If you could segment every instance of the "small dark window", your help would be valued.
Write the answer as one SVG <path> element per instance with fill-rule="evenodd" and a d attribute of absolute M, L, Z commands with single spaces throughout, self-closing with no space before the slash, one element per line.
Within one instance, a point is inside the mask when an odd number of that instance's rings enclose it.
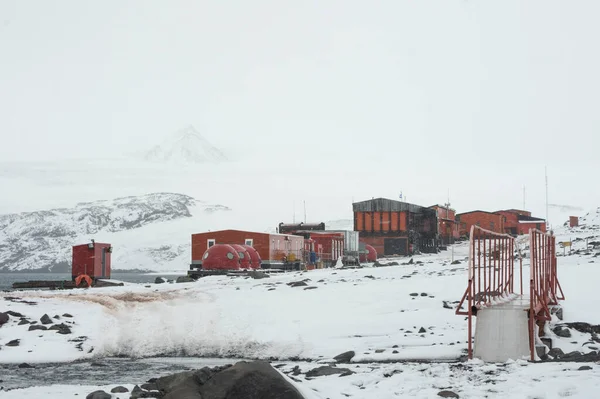
<path fill-rule="evenodd" d="M 494 230 L 495 226 L 495 223 L 494 222 L 490 222 L 490 226 L 491 230 Z"/>

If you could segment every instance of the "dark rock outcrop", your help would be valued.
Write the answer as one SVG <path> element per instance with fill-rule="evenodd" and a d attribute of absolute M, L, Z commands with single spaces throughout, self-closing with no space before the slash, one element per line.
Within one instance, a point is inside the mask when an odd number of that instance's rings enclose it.
<path fill-rule="evenodd" d="M 237 362 L 234 366 L 216 367 L 212 369 L 206 367 L 198 370 L 179 373 L 159 378 L 153 381 L 151 385 L 142 385 L 142 387 L 154 388 L 158 391 L 146 391 L 137 386 L 132 392 L 131 396 L 137 398 L 152 394 L 159 396 L 165 399 L 200 399 L 204 398 L 219 399 L 302 399 L 302 396 L 293 385 L 289 382 L 267 362 L 258 361 L 250 362 Z"/>
<path fill-rule="evenodd" d="M 438 396 L 445 398 L 459 398 L 459 395 L 452 391 L 447 390 L 443 390 L 443 391 L 438 392 Z"/>
<path fill-rule="evenodd" d="M 122 386 L 118 386 L 111 389 L 111 393 L 124 393 L 129 392 L 129 389 L 126 388 Z"/>
<path fill-rule="evenodd" d="M 14 311 L 10 311 L 10 310 L 6 312 L 5 313 L 11 316 L 21 318 L 26 317 L 22 314 Z"/>
<path fill-rule="evenodd" d="M 1 326 L 9 321 L 10 318 L 8 314 L 6 313 L 0 312 L 0 326 Z"/>
<path fill-rule="evenodd" d="M 47 330 L 47 327 L 42 325 L 30 325 L 28 331 L 41 330 Z"/>
<path fill-rule="evenodd" d="M 40 322 L 45 325 L 49 324 L 53 324 L 53 322 L 51 318 L 46 314 L 45 314 L 41 317 Z"/>
<path fill-rule="evenodd" d="M 86 396 L 86 399 L 111 399 L 112 397 L 113 396 L 109 394 L 104 391 L 100 390 L 99 390 L 91 393 Z"/>
<path fill-rule="evenodd" d="M 306 373 L 306 378 L 325 376 L 338 374 L 342 376 L 347 375 L 353 374 L 352 370 L 345 368 L 339 368 L 328 366 L 322 366 L 311 370 Z"/>
<path fill-rule="evenodd" d="M 342 353 L 334 357 L 333 359 L 340 363 L 349 363 L 354 356 L 355 356 L 355 352 L 353 351 L 349 351 Z"/>
<path fill-rule="evenodd" d="M 264 272 L 257 270 L 253 270 L 248 273 L 248 274 L 251 278 L 256 279 L 270 278 L 270 275 Z"/>
<path fill-rule="evenodd" d="M 19 338 L 14 340 L 12 340 L 5 345 L 8 347 L 14 347 L 19 346 L 20 342 Z"/>

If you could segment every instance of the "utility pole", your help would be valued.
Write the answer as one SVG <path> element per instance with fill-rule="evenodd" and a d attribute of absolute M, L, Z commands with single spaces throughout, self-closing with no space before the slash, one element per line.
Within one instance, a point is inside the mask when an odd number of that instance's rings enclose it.
<path fill-rule="evenodd" d="M 306 203 L 304 199 L 304 222 L 306 225 Z"/>
<path fill-rule="evenodd" d="M 547 166 L 545 166 L 545 177 L 546 195 L 546 217 L 547 231 L 548 231 L 550 227 L 548 211 L 548 183 Z"/>

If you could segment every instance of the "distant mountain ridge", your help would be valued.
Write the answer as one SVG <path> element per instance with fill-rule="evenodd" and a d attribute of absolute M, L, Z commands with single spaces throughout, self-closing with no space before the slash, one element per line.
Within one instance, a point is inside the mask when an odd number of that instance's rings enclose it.
<path fill-rule="evenodd" d="M 192 217 L 191 208 L 199 208 L 206 214 L 231 210 L 226 206 L 205 204 L 187 195 L 172 193 L 154 193 L 145 195 L 82 203 L 78 204 L 74 207 L 13 214 L 0 215 L 0 271 L 19 271 L 31 269 L 37 270 L 60 271 L 69 270 L 71 261 L 71 247 L 75 244 L 88 242 L 93 237 L 99 242 L 115 234 L 135 230 L 139 234 L 134 234 L 135 242 L 131 238 L 123 237 L 119 243 L 121 254 L 127 258 L 127 250 L 138 253 L 142 252 L 145 257 L 158 264 L 167 259 L 172 259 L 183 254 L 187 249 L 185 242 L 172 243 L 162 242 L 156 247 L 147 244 L 157 237 L 156 232 L 144 233 L 151 225 Z M 122 263 L 119 268 L 135 268 Z"/>
<path fill-rule="evenodd" d="M 229 161 L 227 157 L 222 150 L 214 146 L 205 138 L 191 125 L 189 125 L 166 138 L 161 144 L 154 146 L 142 154 L 144 160 L 152 162 L 161 162 L 185 164 L 216 163 Z"/>

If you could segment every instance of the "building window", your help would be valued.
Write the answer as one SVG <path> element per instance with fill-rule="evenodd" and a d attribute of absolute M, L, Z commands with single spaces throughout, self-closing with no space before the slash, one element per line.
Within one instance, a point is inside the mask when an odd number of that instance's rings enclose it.
<path fill-rule="evenodd" d="M 245 239 L 245 245 L 250 246 L 252 247 L 253 245 L 253 239 Z"/>
<path fill-rule="evenodd" d="M 476 222 L 476 226 L 480 227 L 480 222 Z"/>
<path fill-rule="evenodd" d="M 490 222 L 490 229 L 493 231 L 495 228 L 495 224 L 494 222 Z"/>
<path fill-rule="evenodd" d="M 208 248 L 212 247 L 216 243 L 215 239 L 208 239 L 207 242 L 207 246 Z"/>

